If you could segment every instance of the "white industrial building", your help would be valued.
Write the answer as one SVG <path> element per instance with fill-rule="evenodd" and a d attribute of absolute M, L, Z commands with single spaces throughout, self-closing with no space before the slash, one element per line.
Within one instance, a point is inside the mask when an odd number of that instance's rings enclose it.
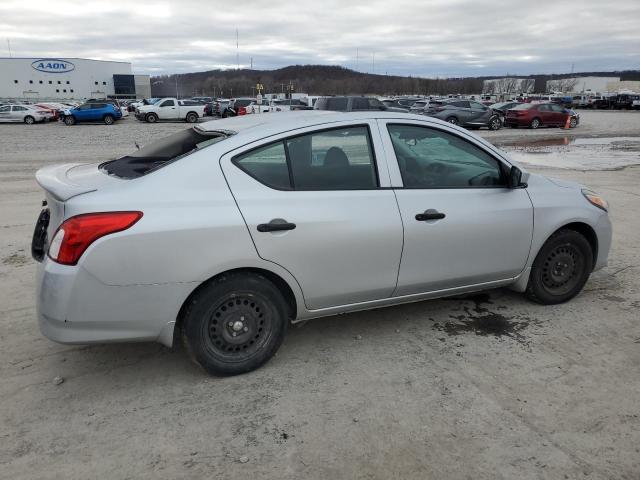
<path fill-rule="evenodd" d="M 74 58 L 0 58 L 0 98 L 8 99 L 41 100 L 81 100 L 91 98 L 147 98 L 151 96 L 149 75 L 133 75 L 131 63 Z"/>

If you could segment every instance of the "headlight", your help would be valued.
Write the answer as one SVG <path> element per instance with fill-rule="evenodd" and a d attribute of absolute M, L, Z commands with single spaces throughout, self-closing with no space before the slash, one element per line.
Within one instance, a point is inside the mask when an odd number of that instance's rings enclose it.
<path fill-rule="evenodd" d="M 608 203 L 603 197 L 591 190 L 587 189 L 582 189 L 582 193 L 585 198 L 593 205 L 605 211 L 608 211 Z"/>

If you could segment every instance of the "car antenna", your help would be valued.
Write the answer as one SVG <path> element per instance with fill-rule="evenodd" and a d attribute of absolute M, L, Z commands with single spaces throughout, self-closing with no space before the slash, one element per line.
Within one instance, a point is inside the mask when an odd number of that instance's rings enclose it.
<path fill-rule="evenodd" d="M 140 150 L 140 147 L 137 141 L 134 141 L 134 143 L 137 149 Z"/>

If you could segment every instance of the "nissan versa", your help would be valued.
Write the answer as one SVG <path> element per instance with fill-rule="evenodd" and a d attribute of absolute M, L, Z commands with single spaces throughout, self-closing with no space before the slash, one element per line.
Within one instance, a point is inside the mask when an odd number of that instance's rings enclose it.
<path fill-rule="evenodd" d="M 346 113 L 305 111 L 268 115 L 253 115 L 199 124 L 121 158 L 98 164 L 68 164 L 43 168 L 35 175 L 47 198 L 35 228 L 31 252 L 38 262 L 37 311 L 41 331 L 52 340 L 64 343 L 155 340 L 169 346 L 181 336 L 191 357 L 210 374 L 223 375 L 245 373 L 265 363 L 278 350 L 290 322 L 508 285 L 543 305 L 567 301 L 580 292 L 591 272 L 606 265 L 612 236 L 606 200 L 581 185 L 530 174 L 514 164 L 504 153 L 472 133 L 439 120 L 410 114 L 371 111 Z"/>

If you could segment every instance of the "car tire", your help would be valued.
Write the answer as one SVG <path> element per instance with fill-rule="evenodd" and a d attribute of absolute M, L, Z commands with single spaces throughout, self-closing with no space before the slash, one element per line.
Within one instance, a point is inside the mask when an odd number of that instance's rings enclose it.
<path fill-rule="evenodd" d="M 75 117 L 72 116 L 72 115 L 68 115 L 64 117 L 64 121 L 65 125 L 70 126 L 76 125 L 75 124 L 76 122 Z"/>
<path fill-rule="evenodd" d="M 149 123 L 155 123 L 158 121 L 158 117 L 157 114 L 153 113 L 148 113 L 145 117 L 145 121 Z"/>
<path fill-rule="evenodd" d="M 196 123 L 198 120 L 198 114 L 194 112 L 189 112 L 186 116 L 185 120 L 186 120 L 187 123 Z"/>
<path fill-rule="evenodd" d="M 493 117 L 489 120 L 488 128 L 493 131 L 498 130 L 502 127 L 502 123 L 501 119 L 497 116 Z"/>
<path fill-rule="evenodd" d="M 26 117 L 25 115 L 24 122 L 26 124 L 31 125 L 35 123 L 35 119 L 33 116 L 27 115 Z"/>
<path fill-rule="evenodd" d="M 289 323 L 288 306 L 281 292 L 271 281 L 259 274 L 233 273 L 223 275 L 204 285 L 189 301 L 184 312 L 182 334 L 186 349 L 192 360 L 211 375 L 222 376 L 241 374 L 254 370 L 266 363 L 276 352 L 282 343 Z"/>
<path fill-rule="evenodd" d="M 111 115 L 105 115 L 103 119 L 104 123 L 107 125 L 112 125 L 114 122 L 114 117 Z"/>
<path fill-rule="evenodd" d="M 576 128 L 577 126 L 577 119 L 575 118 L 571 118 L 570 123 L 570 128 Z"/>
<path fill-rule="evenodd" d="M 563 303 L 576 296 L 581 291 L 588 279 L 593 267 L 593 250 L 587 239 L 581 234 L 573 230 L 563 229 L 553 234 L 545 243 L 540 250 L 533 263 L 526 292 L 526 296 L 534 302 L 549 305 Z"/>
<path fill-rule="evenodd" d="M 453 116 L 446 118 L 446 122 L 454 125 L 458 125 L 458 123 L 459 123 L 457 118 Z"/>
<path fill-rule="evenodd" d="M 541 124 L 540 119 L 538 118 L 533 118 L 530 124 L 530 128 L 533 129 L 538 129 Z"/>

